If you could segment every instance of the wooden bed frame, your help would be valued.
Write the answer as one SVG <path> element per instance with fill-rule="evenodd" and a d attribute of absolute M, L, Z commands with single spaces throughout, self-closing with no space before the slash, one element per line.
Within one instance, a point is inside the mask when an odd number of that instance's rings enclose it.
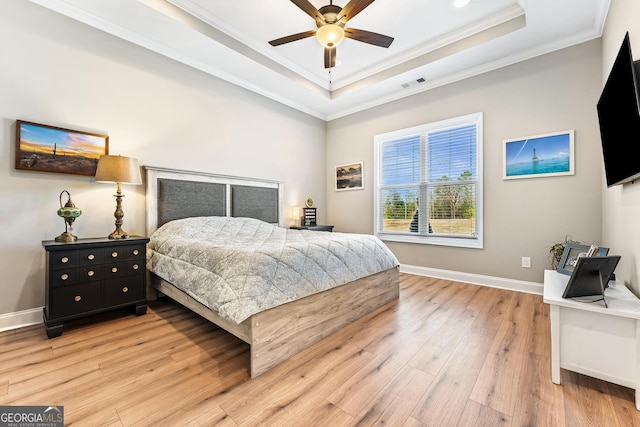
<path fill-rule="evenodd" d="M 239 324 L 229 321 L 161 278 L 149 272 L 148 299 L 155 299 L 160 292 L 202 316 L 250 345 L 250 377 L 254 378 L 286 360 L 343 327 L 399 297 L 399 268 L 393 268 L 348 283 L 253 315 Z M 234 216 L 233 197 L 232 193 L 234 186 L 245 186 L 260 189 L 273 189 L 270 194 L 276 194 L 277 223 L 284 227 L 283 204 L 283 185 L 279 182 L 242 178 L 151 167 L 146 167 L 147 203 L 146 219 L 148 237 L 159 226 L 158 213 L 162 203 L 159 199 L 159 183 L 164 180 L 219 184 L 223 184 L 225 189 L 225 215 Z M 202 194 L 197 192 L 192 196 L 199 197 L 197 204 L 202 205 Z M 188 195 L 180 192 L 181 200 L 188 200 Z M 189 203 L 183 201 L 184 210 L 188 211 Z M 180 212 L 185 216 L 193 216 L 186 212 Z"/>

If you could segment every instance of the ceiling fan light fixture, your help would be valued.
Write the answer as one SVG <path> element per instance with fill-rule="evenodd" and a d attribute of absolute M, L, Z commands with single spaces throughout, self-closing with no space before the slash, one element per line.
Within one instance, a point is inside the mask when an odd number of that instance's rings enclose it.
<path fill-rule="evenodd" d="M 344 37 L 344 29 L 340 25 L 334 24 L 325 24 L 318 28 L 316 35 L 317 39 L 321 45 L 325 47 L 332 48 L 337 46 L 343 41 Z"/>

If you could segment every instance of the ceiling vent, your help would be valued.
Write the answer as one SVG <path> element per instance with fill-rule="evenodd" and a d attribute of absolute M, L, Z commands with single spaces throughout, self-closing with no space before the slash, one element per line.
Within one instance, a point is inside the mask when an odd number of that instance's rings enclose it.
<path fill-rule="evenodd" d="M 425 82 L 427 81 L 426 78 L 422 77 L 421 77 L 414 80 L 401 84 L 401 87 L 405 89 L 412 87 Z"/>

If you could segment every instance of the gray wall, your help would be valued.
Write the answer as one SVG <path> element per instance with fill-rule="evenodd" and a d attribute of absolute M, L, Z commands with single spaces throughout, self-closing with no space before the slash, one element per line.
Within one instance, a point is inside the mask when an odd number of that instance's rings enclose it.
<path fill-rule="evenodd" d="M 476 112 L 484 112 L 484 249 L 468 249 L 392 242 L 388 244 L 403 264 L 542 283 L 544 269 L 549 268 L 548 247 L 569 235 L 575 239 L 601 245 L 601 180 L 603 167 L 595 106 L 601 90 L 601 43 L 596 40 L 407 98 L 330 122 L 327 137 L 327 199 L 329 207 L 329 222 L 335 225 L 336 229 L 368 233 L 373 232 L 373 137 L 377 134 Z M 502 140 L 571 129 L 575 130 L 575 176 L 568 176 L 511 180 L 502 180 Z M 334 165 L 364 160 L 365 187 L 362 191 L 335 192 L 333 180 Z M 531 257 L 532 269 L 521 268 L 522 256 Z"/>
<path fill-rule="evenodd" d="M 165 58 L 23 0 L 1 0 L 0 5 L 0 49 L 3 59 L 0 74 L 0 220 L 3 234 L 0 244 L 0 315 L 39 308 L 44 305 L 44 252 L 40 241 L 52 239 L 64 230 L 64 223 L 56 214 L 60 191 L 67 189 L 84 214 L 75 222 L 73 233 L 81 237 L 107 236 L 114 228 L 115 186 L 97 183 L 90 177 L 17 170 L 13 167 L 16 119 L 106 133 L 110 135 L 110 153 L 136 157 L 142 164 L 283 181 L 285 185 L 285 206 L 301 206 L 306 195 L 314 197 L 319 208 L 320 220 L 325 221 L 325 194 L 324 181 L 326 126 L 324 122 Z M 123 185 L 124 229 L 131 233 L 144 234 L 144 186 Z"/>
<path fill-rule="evenodd" d="M 637 184 L 605 190 L 595 104 L 624 31 L 629 30 L 637 60 L 640 56 L 640 6 L 633 0 L 612 1 L 601 52 L 601 41 L 587 43 L 330 122 L 325 123 L 22 0 L 0 1 L 0 46 L 7 61 L 0 68 L 0 158 L 0 209 L 4 235 L 0 248 L 0 315 L 39 307 L 44 304 L 44 253 L 40 242 L 58 236 L 65 226 L 55 213 L 60 191 L 67 189 L 85 213 L 76 221 L 74 233 L 82 237 L 106 236 L 113 228 L 114 188 L 80 176 L 18 171 L 13 168 L 16 119 L 109 133 L 111 153 L 138 157 L 142 164 L 281 180 L 285 182 L 285 206 L 300 206 L 307 194 L 315 198 L 320 222 L 334 224 L 337 231 L 373 232 L 373 134 L 479 111 L 484 112 L 485 210 L 485 248 L 481 250 L 394 243 L 388 244 L 404 264 L 539 282 L 546 267 L 548 246 L 566 236 L 611 247 L 613 252 L 624 255 L 618 275 L 637 289 L 640 242 L 640 190 Z M 501 160 L 503 139 L 571 129 L 576 131 L 576 176 L 503 181 Z M 124 186 L 125 230 L 144 234 L 144 187 Z M 334 165 L 364 160 L 365 188 L 358 191 L 334 192 Z M 532 257 L 532 269 L 520 268 L 520 256 Z M 264 161 L 277 155 L 278 161 Z"/>
<path fill-rule="evenodd" d="M 602 179 L 603 187 L 603 241 L 622 256 L 620 263 L 616 270 L 617 279 L 624 282 L 633 289 L 636 294 L 640 296 L 640 182 L 626 184 L 607 189 L 604 184 L 604 174 Z M 625 32 L 629 31 L 631 45 L 635 60 L 640 60 L 640 3 L 636 0 L 614 0 L 611 4 L 603 35 L 602 86 L 605 82 L 614 59 L 622 42 Z M 630 135 L 629 140 L 620 143 L 627 143 L 637 151 L 637 147 L 640 143 L 640 135 Z"/>

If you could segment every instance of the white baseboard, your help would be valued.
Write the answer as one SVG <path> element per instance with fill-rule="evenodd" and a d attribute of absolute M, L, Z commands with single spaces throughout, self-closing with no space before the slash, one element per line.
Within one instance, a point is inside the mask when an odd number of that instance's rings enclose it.
<path fill-rule="evenodd" d="M 18 312 L 3 314 L 0 315 L 0 332 L 15 329 L 40 323 L 43 323 L 43 307 L 40 307 Z"/>
<path fill-rule="evenodd" d="M 461 282 L 515 291 L 541 295 L 543 294 L 543 284 L 541 283 L 523 281 L 461 272 L 437 269 L 419 266 L 401 265 L 400 272 Z"/>
<path fill-rule="evenodd" d="M 405 273 L 456 281 L 491 287 L 542 295 L 543 293 L 543 284 L 496 277 L 473 274 L 418 266 L 404 265 L 400 265 L 400 271 Z M 31 309 L 13 313 L 9 313 L 0 315 L 0 332 L 19 328 L 36 324 L 43 323 L 42 314 L 42 307 Z"/>

